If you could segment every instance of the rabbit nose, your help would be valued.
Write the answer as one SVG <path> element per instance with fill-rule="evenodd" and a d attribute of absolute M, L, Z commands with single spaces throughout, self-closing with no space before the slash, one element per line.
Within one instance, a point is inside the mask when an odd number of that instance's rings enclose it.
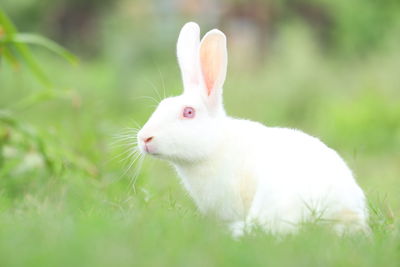
<path fill-rule="evenodd" d="M 153 136 L 149 137 L 143 139 L 144 143 L 146 143 L 146 144 L 152 141 L 154 138 Z"/>

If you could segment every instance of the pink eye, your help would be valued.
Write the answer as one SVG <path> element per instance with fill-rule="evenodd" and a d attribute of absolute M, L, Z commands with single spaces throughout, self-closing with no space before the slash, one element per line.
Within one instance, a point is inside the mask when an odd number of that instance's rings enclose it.
<path fill-rule="evenodd" d="M 190 107 L 185 107 L 183 111 L 183 117 L 188 118 L 194 118 L 195 114 L 195 112 L 194 108 Z"/>

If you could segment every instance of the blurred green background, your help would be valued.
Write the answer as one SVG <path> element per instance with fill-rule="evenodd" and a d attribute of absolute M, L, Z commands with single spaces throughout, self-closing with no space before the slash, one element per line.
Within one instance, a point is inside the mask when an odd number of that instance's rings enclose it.
<path fill-rule="evenodd" d="M 74 66 L 40 46 L 29 46 L 36 60 L 52 84 L 48 85 L 37 78 L 15 48 L 11 50 L 16 58 L 14 62 L 5 61 L 0 51 L 0 266 L 239 266 L 243 265 L 306 266 L 399 266 L 400 258 L 400 114 L 400 2 L 396 0 L 327 0 L 235 1 L 99 0 L 2 0 L 0 6 L 21 32 L 37 33 L 58 42 L 79 57 L 79 64 Z M 227 33 L 229 57 L 228 75 L 224 90 L 225 107 L 230 115 L 260 121 L 267 125 L 297 128 L 320 138 L 345 158 L 370 201 L 372 238 L 356 237 L 339 238 L 324 229 L 310 225 L 297 236 L 278 241 L 261 233 L 236 241 L 232 240 L 222 224 L 199 214 L 167 163 L 146 158 L 138 175 L 138 164 L 132 164 L 133 129 L 143 124 L 152 112 L 157 101 L 164 95 L 178 95 L 182 89 L 175 53 L 175 45 L 180 28 L 186 21 L 196 21 L 202 26 L 202 33 L 216 27 Z M 0 33 L 0 39 L 5 36 L 4 29 Z"/>

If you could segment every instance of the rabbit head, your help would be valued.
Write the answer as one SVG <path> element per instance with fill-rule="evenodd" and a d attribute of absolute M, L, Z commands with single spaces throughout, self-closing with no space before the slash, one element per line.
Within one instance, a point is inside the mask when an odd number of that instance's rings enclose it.
<path fill-rule="evenodd" d="M 216 29 L 209 31 L 200 42 L 200 30 L 198 25 L 192 21 L 183 26 L 177 42 L 177 55 L 182 77 L 184 90 L 182 95 L 164 99 L 137 135 L 139 146 L 142 152 L 171 161 L 190 162 L 196 161 L 206 158 L 216 146 L 221 137 L 221 119 L 226 118 L 222 102 L 222 87 L 225 79 L 227 66 L 227 59 L 226 36 L 220 31 Z"/>

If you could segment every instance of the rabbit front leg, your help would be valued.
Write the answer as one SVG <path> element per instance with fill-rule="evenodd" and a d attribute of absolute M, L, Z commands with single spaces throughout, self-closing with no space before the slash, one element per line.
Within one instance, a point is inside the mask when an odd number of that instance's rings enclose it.
<path fill-rule="evenodd" d="M 252 204 L 256 190 L 256 181 L 253 172 L 249 171 L 245 168 L 243 168 L 239 171 L 239 175 L 235 187 L 235 191 L 236 207 L 239 213 L 242 218 L 229 223 L 229 228 L 233 237 L 237 239 L 241 237 L 245 234 L 250 232 L 251 230 L 247 221 L 248 214 Z"/>
<path fill-rule="evenodd" d="M 261 190 L 256 193 L 247 217 L 245 223 L 246 229 L 249 233 L 254 226 L 259 226 L 266 232 L 272 234 L 286 235 L 297 232 L 299 224 L 302 219 L 302 210 L 295 198 L 291 197 L 290 195 L 278 194 L 269 194 Z"/>

